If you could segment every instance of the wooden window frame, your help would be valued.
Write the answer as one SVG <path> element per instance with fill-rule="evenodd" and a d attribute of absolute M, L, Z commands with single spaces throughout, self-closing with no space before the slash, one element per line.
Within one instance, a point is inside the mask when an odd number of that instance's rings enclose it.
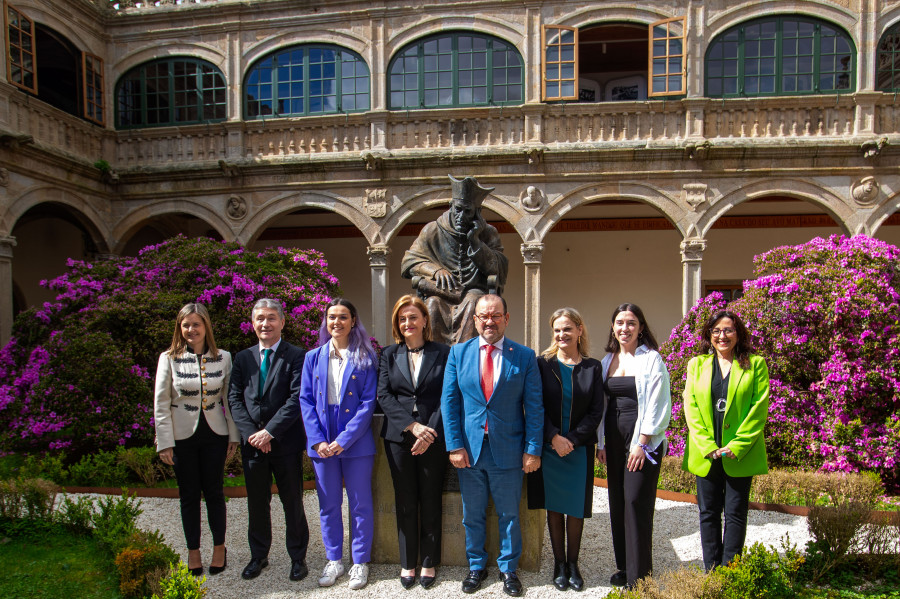
<path fill-rule="evenodd" d="M 99 56 L 82 51 L 82 89 L 84 118 L 101 126 L 105 125 L 104 92 L 104 62 Z M 89 93 L 94 90 L 94 94 Z"/>
<path fill-rule="evenodd" d="M 687 57 L 686 34 L 686 17 L 675 17 L 650 23 L 648 31 L 648 59 L 647 82 L 647 98 L 657 97 L 682 96 L 686 94 L 686 71 Z M 658 56 L 654 56 L 654 42 L 660 39 L 665 40 L 665 54 Z M 655 58 L 664 60 L 665 70 L 661 75 L 655 75 L 653 66 Z M 681 40 L 682 54 L 669 54 L 670 44 L 674 40 Z M 680 75 L 680 90 L 669 90 L 670 77 Z M 679 56 L 681 67 L 680 72 L 669 71 L 670 60 Z M 654 80 L 661 77 L 665 82 L 665 91 L 655 92 Z M 681 23 L 681 35 L 671 35 L 670 23 Z M 659 27 L 665 27 L 666 36 L 662 38 L 655 38 L 655 30 Z"/>
<path fill-rule="evenodd" d="M 21 10 L 4 1 L 4 22 L 6 26 L 6 39 L 7 77 L 10 84 L 36 95 L 38 91 L 38 84 L 36 68 L 37 57 L 35 35 L 35 22 L 29 17 L 25 16 Z M 26 69 L 23 61 L 16 66 L 22 73 L 22 82 L 14 81 L 12 75 L 13 62 L 12 57 L 13 46 L 20 52 L 20 58 L 27 54 L 31 55 L 31 69 Z M 13 27 L 18 31 L 21 40 L 21 36 L 28 36 L 31 41 L 31 50 L 27 51 L 22 48 L 21 44 L 14 46 L 9 32 Z M 10 11 L 15 11 L 19 25 L 23 19 L 28 21 L 30 26 L 27 31 L 18 25 L 14 26 L 10 23 Z M 26 73 L 30 73 L 34 85 L 30 87 L 24 83 Z"/>
<path fill-rule="evenodd" d="M 543 25 L 541 35 L 541 95 L 542 101 L 577 101 L 579 97 L 578 77 L 579 69 L 579 33 L 577 28 L 557 25 Z M 547 61 L 548 40 L 550 31 L 554 31 L 561 43 L 556 44 L 560 50 L 559 54 L 560 60 L 551 62 L 559 67 L 560 78 L 552 80 L 560 83 L 560 93 L 562 89 L 562 82 L 571 80 L 561 78 L 563 64 L 573 64 L 573 94 L 569 96 L 547 97 L 547 66 L 552 63 Z M 563 61 L 561 49 L 565 45 L 561 41 L 563 31 L 573 31 L 573 40 L 572 44 L 574 49 L 572 61 Z"/>

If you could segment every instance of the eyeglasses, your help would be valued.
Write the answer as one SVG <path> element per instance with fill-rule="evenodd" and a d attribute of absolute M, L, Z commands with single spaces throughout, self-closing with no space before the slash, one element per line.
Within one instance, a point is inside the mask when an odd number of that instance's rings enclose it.
<path fill-rule="evenodd" d="M 713 336 L 730 336 L 735 333 L 735 329 L 731 328 L 724 328 L 720 329 L 716 328 L 711 331 Z"/>
<path fill-rule="evenodd" d="M 486 324 L 487 323 L 492 321 L 494 322 L 498 322 L 502 320 L 504 315 L 499 313 L 495 313 L 493 314 L 476 314 L 475 318 Z"/>

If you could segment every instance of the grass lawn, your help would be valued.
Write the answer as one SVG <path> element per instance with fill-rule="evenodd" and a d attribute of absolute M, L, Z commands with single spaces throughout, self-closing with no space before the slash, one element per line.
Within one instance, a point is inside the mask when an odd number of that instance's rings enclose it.
<path fill-rule="evenodd" d="M 0 597 L 23 599 L 57 599 L 65 597 L 83 599 L 119 599 L 118 584 L 115 567 L 111 565 L 110 559 L 96 545 L 95 541 L 90 537 L 73 536 L 63 532 L 55 532 L 37 537 L 0 538 Z"/>

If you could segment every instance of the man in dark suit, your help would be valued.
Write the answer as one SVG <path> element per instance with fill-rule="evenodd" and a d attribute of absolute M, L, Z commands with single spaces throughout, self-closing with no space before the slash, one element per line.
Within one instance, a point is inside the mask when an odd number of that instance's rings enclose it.
<path fill-rule="evenodd" d="M 306 556 L 309 539 L 309 531 L 302 500 L 302 456 L 306 441 L 299 403 L 302 368 L 306 352 L 282 340 L 281 335 L 285 322 L 281 301 L 261 298 L 253 307 L 251 321 L 260 343 L 238 353 L 234 359 L 228 395 L 232 416 L 242 438 L 241 452 L 246 485 L 249 517 L 248 538 L 252 557 L 242 572 L 243 579 L 254 579 L 268 564 L 268 555 L 272 537 L 270 511 L 272 477 L 274 477 L 285 514 L 286 544 L 292 563 L 289 578 L 297 582 L 308 575 Z"/>
<path fill-rule="evenodd" d="M 504 337 L 509 320 L 505 299 L 491 294 L 480 297 L 475 306 L 475 326 L 480 336 L 452 347 L 445 370 L 441 407 L 447 447 L 451 464 L 457 468 L 463 505 L 463 522 L 466 533 L 466 549 L 470 572 L 462 584 L 463 592 L 472 593 L 480 588 L 487 575 L 486 514 L 489 496 L 493 500 L 498 516 L 500 549 L 497 561 L 504 590 L 509 596 L 520 596 L 523 590 L 516 572 L 522 548 L 519 514 L 523 472 L 533 472 L 540 467 L 544 419 L 541 381 L 534 351 Z"/>

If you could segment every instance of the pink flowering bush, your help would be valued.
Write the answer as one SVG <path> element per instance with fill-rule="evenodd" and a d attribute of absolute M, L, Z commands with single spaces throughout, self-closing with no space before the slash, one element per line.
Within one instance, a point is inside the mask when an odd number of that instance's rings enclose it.
<path fill-rule="evenodd" d="M 153 384 L 158 356 L 171 342 L 176 314 L 185 303 L 201 302 L 209 309 L 218 346 L 233 353 L 253 344 L 256 339 L 250 324 L 250 307 L 263 296 L 282 300 L 286 315 L 284 338 L 304 348 L 316 345 L 324 305 L 339 293 L 338 284 L 319 251 L 275 247 L 252 253 L 236 243 L 224 243 L 205 238 L 189 239 L 181 236 L 142 250 L 138 258 L 120 258 L 94 263 L 69 260 L 67 273 L 44 284 L 58 293 L 55 301 L 23 312 L 15 320 L 12 339 L 0 352 L 0 451 L 65 449 L 73 459 L 86 452 L 124 445 L 146 445 L 153 442 Z"/>
<path fill-rule="evenodd" d="M 744 282 L 744 296 L 728 306 L 743 317 L 752 335 L 754 351 L 765 357 L 770 371 L 770 412 L 765 438 L 771 465 L 851 472 L 866 470 L 878 472 L 888 490 L 900 489 L 900 302 L 900 248 L 865 236 L 825 238 L 817 238 L 803 245 L 778 247 L 755 258 L 755 279 Z M 707 317 L 725 305 L 721 295 L 713 293 L 696 304 L 661 349 L 672 377 L 673 422 L 669 432 L 674 452 L 682 451 L 686 428 L 680 403 L 689 359 L 699 353 L 699 333 Z"/>

